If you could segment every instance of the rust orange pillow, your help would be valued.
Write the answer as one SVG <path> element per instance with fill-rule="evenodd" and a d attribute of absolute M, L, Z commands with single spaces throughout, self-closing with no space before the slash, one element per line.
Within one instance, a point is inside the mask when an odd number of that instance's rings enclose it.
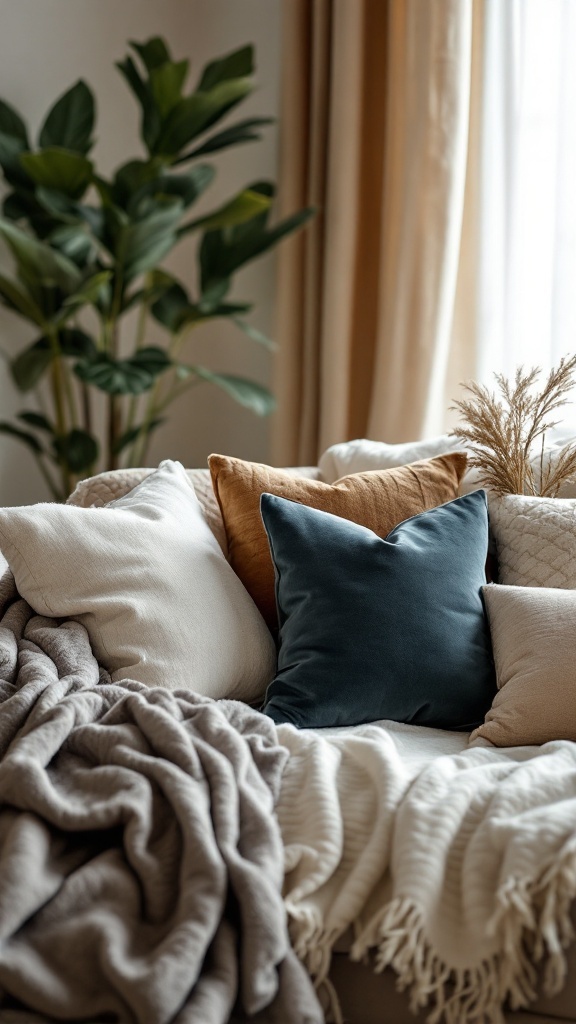
<path fill-rule="evenodd" d="M 458 486 L 466 465 L 466 455 L 459 451 L 401 467 L 349 475 L 331 484 L 295 476 L 283 470 L 220 455 L 211 455 L 208 460 L 214 489 L 222 514 L 227 537 L 230 563 L 243 583 L 271 629 L 277 629 L 274 570 L 266 534 L 260 513 L 260 496 L 265 492 L 327 512 L 369 528 L 382 538 L 401 522 L 424 511 L 453 500 L 458 496 Z"/>

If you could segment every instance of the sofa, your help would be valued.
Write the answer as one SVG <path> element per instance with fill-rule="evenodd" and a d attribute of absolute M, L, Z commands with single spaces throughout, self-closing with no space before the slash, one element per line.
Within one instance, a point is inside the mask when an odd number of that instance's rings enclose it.
<path fill-rule="evenodd" d="M 426 1021 L 429 1010 L 421 1010 L 416 1017 L 410 1010 L 406 994 L 398 991 L 394 972 L 389 968 L 378 974 L 375 970 L 374 956 L 369 955 L 360 962 L 350 960 L 349 951 L 355 936 L 349 931 L 339 937 L 333 953 L 328 980 L 338 998 L 331 1003 L 340 1007 L 342 1019 L 353 1024 L 403 1024 L 415 1019 Z M 566 981 L 560 993 L 552 997 L 540 994 L 527 1010 L 507 1011 L 502 1019 L 519 1024 L 554 1024 L 562 1020 L 567 1024 L 576 1024 L 576 947 L 573 943 L 568 955 L 568 969 Z M 127 493 L 151 473 L 150 469 L 108 472 L 80 483 L 69 499 L 69 503 L 81 507 L 103 506 Z M 226 534 L 222 522 L 222 518 L 211 487 L 209 471 L 201 469 L 188 471 L 189 478 L 202 501 L 205 516 L 223 552 L 227 552 Z M 322 479 L 321 470 L 315 467 L 293 468 L 290 473 L 313 479 Z M 324 459 L 324 467 L 327 476 L 335 478 L 342 470 L 342 466 L 330 467 L 330 459 Z M 573 907 L 573 921 L 576 926 L 576 914 Z M 406 455 L 408 462 L 413 452 Z M 428 455 L 437 453 L 433 450 Z"/>

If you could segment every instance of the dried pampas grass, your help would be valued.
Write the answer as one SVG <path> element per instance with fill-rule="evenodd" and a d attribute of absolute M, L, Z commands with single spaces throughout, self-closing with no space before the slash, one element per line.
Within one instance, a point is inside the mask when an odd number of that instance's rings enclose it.
<path fill-rule="evenodd" d="M 552 418 L 554 412 L 567 403 L 567 396 L 573 387 L 576 370 L 576 356 L 561 359 L 559 365 L 550 372 L 541 390 L 537 390 L 537 383 L 542 371 L 538 367 L 526 372 L 520 366 L 512 382 L 500 374 L 495 375 L 498 392 L 492 392 L 485 386 L 475 383 L 464 385 L 471 399 L 454 402 L 453 408 L 463 416 L 463 425 L 451 432 L 466 441 L 469 452 L 469 464 L 480 469 L 483 484 L 498 495 L 514 493 L 555 497 L 563 483 L 576 476 L 576 442 L 572 442 L 554 452 L 554 458 L 550 458 L 544 448 L 546 432 L 561 422 Z"/>

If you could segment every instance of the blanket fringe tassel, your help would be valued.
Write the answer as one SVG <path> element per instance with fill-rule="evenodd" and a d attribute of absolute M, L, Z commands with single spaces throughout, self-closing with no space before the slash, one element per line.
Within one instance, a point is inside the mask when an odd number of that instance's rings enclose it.
<path fill-rule="evenodd" d="M 435 953 L 427 939 L 422 911 L 408 898 L 395 898 L 359 934 L 350 951 L 351 960 L 363 960 L 370 950 L 375 950 L 375 971 L 380 972 L 390 966 L 398 975 L 397 988 L 408 991 L 412 1012 L 431 1006 L 427 1024 L 504 1024 L 503 1007 L 507 1001 L 514 1010 L 525 1007 L 537 997 L 538 965 L 543 967 L 543 992 L 550 997 L 562 989 L 566 976 L 566 949 L 575 937 L 571 916 L 571 906 L 576 897 L 576 841 L 570 841 L 561 856 L 547 865 L 536 880 L 510 879 L 497 893 L 495 910 L 487 929 L 488 936 L 496 938 L 501 952 L 471 968 L 453 970 Z M 328 977 L 333 946 L 340 932 L 325 931 L 319 911 L 309 906 L 288 905 L 289 917 L 299 925 L 294 929 L 295 949 L 312 976 L 318 990 L 328 1001 L 329 1018 L 340 1024 L 343 1020 L 336 993 Z"/>
<path fill-rule="evenodd" d="M 291 930 L 292 944 L 297 955 L 305 965 L 312 978 L 327 1021 L 337 1024 L 345 1024 L 336 990 L 329 977 L 333 947 L 339 936 L 341 931 L 331 931 L 324 928 L 322 917 L 317 908 L 294 903 L 286 899 L 286 907 L 290 922 L 297 922 L 298 927 Z"/>

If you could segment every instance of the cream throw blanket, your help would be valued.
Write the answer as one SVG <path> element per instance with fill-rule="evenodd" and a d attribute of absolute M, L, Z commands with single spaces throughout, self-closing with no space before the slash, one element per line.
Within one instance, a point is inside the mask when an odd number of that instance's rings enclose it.
<path fill-rule="evenodd" d="M 299 731 L 288 725 L 278 727 L 280 741 L 291 750 L 278 809 L 285 847 L 285 894 L 295 948 L 319 984 L 327 979 L 334 942 L 352 925 L 356 938 L 350 955 L 357 960 L 375 946 L 379 971 L 390 964 L 398 974 L 400 987 L 409 989 L 413 1008 L 430 1006 L 429 1021 L 462 1024 L 503 1020 L 501 1006 L 507 998 L 515 1009 L 535 999 L 536 964 L 543 964 L 545 992 L 551 995 L 563 985 L 565 970 L 564 950 L 573 938 L 570 907 L 576 895 L 576 743 L 556 742 L 539 747 L 465 749 L 467 736 L 387 723 L 387 728 L 365 726 L 350 730 Z"/>

